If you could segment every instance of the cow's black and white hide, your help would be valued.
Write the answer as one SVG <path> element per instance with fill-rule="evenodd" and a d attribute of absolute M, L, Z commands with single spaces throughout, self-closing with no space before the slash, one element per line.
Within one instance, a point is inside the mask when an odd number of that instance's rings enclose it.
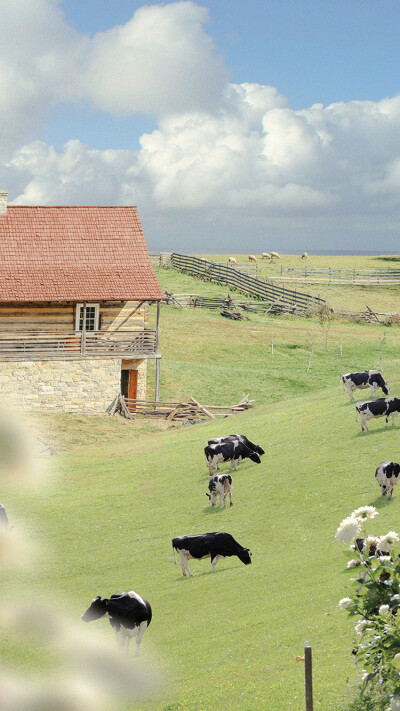
<path fill-rule="evenodd" d="M 234 435 L 214 443 L 208 444 L 204 451 L 206 458 L 206 462 L 211 476 L 214 474 L 215 468 L 219 469 L 219 464 L 227 461 L 231 461 L 231 470 L 234 465 L 235 471 L 239 462 L 246 458 L 248 458 L 257 463 L 261 463 L 260 454 L 245 443 L 241 441 Z"/>
<path fill-rule="evenodd" d="M 261 456 L 265 453 L 264 449 L 259 445 L 252 443 L 245 435 L 239 434 L 232 434 L 226 436 L 215 438 L 208 440 L 208 445 L 215 444 L 225 441 L 233 441 L 237 440 L 245 445 L 251 450 L 255 452 Z"/>
<path fill-rule="evenodd" d="M 215 507 L 219 495 L 219 500 L 220 506 L 226 507 L 226 496 L 229 495 L 230 502 L 230 506 L 233 506 L 232 493 L 232 479 L 230 475 L 213 475 L 210 479 L 208 487 L 210 493 L 206 494 L 210 500 L 210 505 Z"/>
<path fill-rule="evenodd" d="M 218 560 L 226 557 L 237 556 L 246 565 L 250 564 L 252 555 L 249 549 L 241 546 L 230 534 L 223 532 L 214 532 L 198 535 L 177 537 L 172 540 L 172 545 L 174 553 L 174 561 L 176 565 L 176 552 L 178 552 L 183 576 L 187 574 L 193 578 L 188 566 L 188 560 L 193 559 L 202 559 L 210 557 L 211 561 L 211 572 L 214 572 Z"/>
<path fill-rule="evenodd" d="M 387 398 L 380 398 L 374 401 L 357 403 L 356 408 L 356 422 L 359 414 L 361 421 L 361 430 L 368 430 L 367 424 L 366 424 L 369 419 L 382 417 L 384 416 L 386 420 L 386 427 L 388 424 L 389 418 L 392 417 L 392 423 L 394 426 L 394 419 L 396 415 L 400 413 L 400 399 L 395 397 L 391 397 Z"/>
<path fill-rule="evenodd" d="M 96 620 L 108 614 L 110 623 L 116 634 L 117 644 L 124 650 L 128 651 L 130 641 L 132 637 L 136 637 L 136 655 L 139 655 L 140 645 L 145 631 L 150 624 L 152 617 L 152 610 L 149 602 L 133 591 L 115 594 L 108 599 L 102 599 L 99 595 L 94 599 L 89 607 L 82 616 L 82 620 L 88 622 Z"/>
<path fill-rule="evenodd" d="M 400 473 L 400 464 L 395 462 L 386 460 L 379 465 L 376 470 L 375 475 L 377 482 L 380 486 L 381 493 L 381 497 L 386 496 L 389 501 L 392 497 L 394 485 L 398 482 Z"/>
<path fill-rule="evenodd" d="M 389 396 L 389 388 L 382 375 L 378 370 L 366 370 L 361 372 L 348 373 L 342 376 L 341 375 L 342 382 L 348 393 L 350 400 L 353 401 L 354 399 L 353 393 L 356 388 L 363 389 L 370 387 L 371 397 L 376 397 L 376 388 L 380 388 L 385 395 Z"/>

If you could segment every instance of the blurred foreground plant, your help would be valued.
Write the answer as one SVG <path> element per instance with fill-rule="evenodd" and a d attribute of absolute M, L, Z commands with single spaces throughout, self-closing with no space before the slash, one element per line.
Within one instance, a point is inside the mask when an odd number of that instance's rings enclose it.
<path fill-rule="evenodd" d="M 373 506 L 364 506 L 356 510 L 348 517 L 342 521 L 336 533 L 336 539 L 340 542 L 351 543 L 350 551 L 345 551 L 348 561 L 346 569 L 352 576 L 352 593 L 339 601 L 339 607 L 346 610 L 351 617 L 359 617 L 354 629 L 357 636 L 353 653 L 356 657 L 356 663 L 362 664 L 363 670 L 357 698 L 347 707 L 353 711 L 400 711 L 400 615 L 397 614 L 400 606 L 400 580 L 399 537 L 397 533 L 392 531 L 383 536 L 377 536 L 366 533 L 367 520 L 375 517 L 378 513 Z"/>

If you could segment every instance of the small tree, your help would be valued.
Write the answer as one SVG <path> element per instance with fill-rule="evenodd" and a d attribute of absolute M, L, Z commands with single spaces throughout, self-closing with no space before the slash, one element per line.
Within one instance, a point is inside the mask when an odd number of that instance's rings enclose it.
<path fill-rule="evenodd" d="M 390 531 L 384 536 L 367 535 L 365 528 L 367 520 L 376 516 L 378 512 L 371 506 L 364 506 L 355 511 L 341 523 L 336 533 L 337 541 L 352 543 L 348 556 L 347 571 L 358 576 L 354 580 L 351 596 L 340 599 L 339 607 L 346 610 L 350 616 L 359 617 L 354 629 L 357 636 L 353 652 L 357 663 L 361 663 L 363 668 L 362 680 L 358 690 L 358 697 L 347 707 L 355 711 L 400 711 L 400 614 L 397 614 L 400 607 L 400 564 L 396 546 L 400 539 L 397 533 Z"/>
<path fill-rule="evenodd" d="M 319 325 L 323 331 L 325 335 L 325 351 L 327 351 L 328 337 L 329 331 L 331 327 L 333 320 L 335 316 L 333 309 L 329 308 L 326 303 L 320 305 L 316 310 L 315 314 Z"/>

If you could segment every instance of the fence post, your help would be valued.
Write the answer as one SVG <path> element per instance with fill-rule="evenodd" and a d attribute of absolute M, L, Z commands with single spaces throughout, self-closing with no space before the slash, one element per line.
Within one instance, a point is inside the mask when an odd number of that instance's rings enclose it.
<path fill-rule="evenodd" d="M 313 701 L 312 678 L 312 651 L 311 647 L 306 640 L 304 648 L 305 664 L 305 689 L 306 711 L 313 711 Z"/>

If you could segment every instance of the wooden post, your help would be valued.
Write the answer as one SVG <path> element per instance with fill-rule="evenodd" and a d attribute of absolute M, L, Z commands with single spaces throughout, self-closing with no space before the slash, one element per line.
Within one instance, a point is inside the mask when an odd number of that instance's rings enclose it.
<path fill-rule="evenodd" d="M 313 701 L 312 678 L 312 651 L 311 647 L 306 640 L 304 648 L 305 666 L 305 689 L 306 711 L 313 711 Z"/>
<path fill-rule="evenodd" d="M 273 356 L 274 352 L 274 345 L 273 336 L 271 339 L 271 353 Z"/>
<path fill-rule="evenodd" d="M 160 358 L 156 358 L 156 373 L 155 394 L 155 400 L 158 404 L 160 397 L 160 370 L 161 360 Z"/>
<path fill-rule="evenodd" d="M 82 312 L 82 323 L 81 342 L 81 355 L 85 355 L 86 353 L 86 302 L 83 303 Z"/>
<path fill-rule="evenodd" d="M 156 327 L 156 332 L 155 349 L 156 353 L 158 353 L 159 335 L 160 314 L 160 301 L 158 301 L 157 304 L 157 308 Z"/>

